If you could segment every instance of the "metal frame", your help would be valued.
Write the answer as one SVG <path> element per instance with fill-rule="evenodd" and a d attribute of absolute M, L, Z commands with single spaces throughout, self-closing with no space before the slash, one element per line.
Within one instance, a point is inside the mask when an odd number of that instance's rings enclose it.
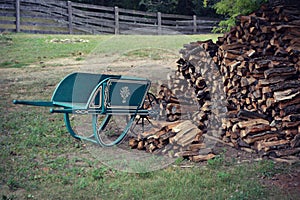
<path fill-rule="evenodd" d="M 136 116 L 139 115 L 147 115 L 149 114 L 148 110 L 142 109 L 142 106 L 151 84 L 149 80 L 141 78 L 112 75 L 81 73 L 73 73 L 68 75 L 59 83 L 54 92 L 50 101 L 37 101 L 13 100 L 13 104 L 19 104 L 37 106 L 52 107 L 50 113 L 64 113 L 64 121 L 69 134 L 76 139 L 84 140 L 98 144 L 104 147 L 114 146 L 120 143 L 125 137 L 133 123 Z M 134 94 L 139 96 L 140 101 L 134 102 L 136 104 L 132 106 L 130 104 L 125 106 L 109 106 L 113 98 L 118 98 L 120 97 L 109 96 L 112 92 L 113 88 L 111 88 L 112 83 L 130 84 L 133 86 L 141 85 L 142 94 Z M 109 123 L 113 115 L 126 115 L 130 117 L 120 136 L 114 141 L 110 143 L 105 143 L 99 136 Z M 71 125 L 69 114 L 88 114 L 92 115 L 92 121 L 93 133 L 90 137 L 85 137 L 78 135 Z M 72 102 L 72 95 L 76 92 L 80 92 L 76 90 L 82 90 L 85 95 L 78 97 L 78 102 Z M 105 115 L 104 119 L 99 127 L 97 127 L 97 120 L 99 115 Z M 78 76 L 82 81 L 78 84 L 75 83 Z M 96 99 L 98 103 L 94 103 Z M 133 95 L 129 93 L 128 96 Z"/>

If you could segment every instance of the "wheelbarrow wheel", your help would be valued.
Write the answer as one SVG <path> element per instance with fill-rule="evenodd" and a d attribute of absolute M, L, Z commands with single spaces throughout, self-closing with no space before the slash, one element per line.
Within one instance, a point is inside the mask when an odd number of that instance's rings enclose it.
<path fill-rule="evenodd" d="M 137 135 L 146 131 L 148 131 L 155 126 L 153 122 L 159 118 L 159 105 L 158 101 L 155 96 L 151 93 L 147 93 L 147 94 L 143 103 L 142 109 L 148 110 L 148 115 L 137 115 L 133 124 L 130 129 L 131 130 L 129 131 L 135 135 Z"/>
<path fill-rule="evenodd" d="M 94 134 L 98 143 L 102 146 L 104 147 L 108 147 L 116 145 L 122 142 L 129 130 L 134 121 L 135 116 L 134 115 L 130 116 L 129 120 L 126 120 L 128 116 L 124 115 L 118 115 L 110 114 L 105 116 L 96 114 L 92 116 L 93 124 L 93 128 Z"/>
<path fill-rule="evenodd" d="M 150 111 L 146 114 L 140 114 L 124 115 L 116 114 L 112 113 L 105 116 L 96 114 L 93 115 L 93 129 L 95 137 L 98 143 L 102 146 L 107 147 L 116 145 L 122 142 L 125 138 L 129 130 L 132 133 L 136 135 L 143 132 L 148 130 L 154 126 L 152 122 L 158 116 L 159 110 L 158 112 L 159 105 L 157 100 L 155 96 L 151 93 L 147 93 L 144 101 L 142 107 L 142 109 Z"/>

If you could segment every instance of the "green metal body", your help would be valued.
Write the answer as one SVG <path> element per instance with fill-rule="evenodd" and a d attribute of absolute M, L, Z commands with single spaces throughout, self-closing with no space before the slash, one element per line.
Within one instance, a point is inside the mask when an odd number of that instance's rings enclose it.
<path fill-rule="evenodd" d="M 73 73 L 66 76 L 57 86 L 52 96 L 51 101 L 34 101 L 14 100 L 13 104 L 22 104 L 27 105 L 52 107 L 50 110 L 51 113 L 63 113 L 66 127 L 71 136 L 77 139 L 85 140 L 104 146 L 112 146 L 121 142 L 126 135 L 134 120 L 137 114 L 142 115 L 148 115 L 148 110 L 141 109 L 150 85 L 150 81 L 147 79 L 115 75 L 80 73 Z M 110 120 L 113 115 L 123 115 L 130 116 L 127 124 L 123 131 L 117 139 L 111 143 L 104 143 L 99 136 L 104 128 L 109 124 Z M 69 115 L 72 114 L 88 114 L 92 115 L 93 136 L 85 137 L 76 134 L 71 125 Z M 100 114 L 106 116 L 99 127 L 97 127 L 97 120 Z"/>

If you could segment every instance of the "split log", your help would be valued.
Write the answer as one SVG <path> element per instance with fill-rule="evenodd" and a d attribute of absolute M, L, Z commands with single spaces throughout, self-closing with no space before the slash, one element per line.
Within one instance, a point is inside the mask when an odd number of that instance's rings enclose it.
<path fill-rule="evenodd" d="M 269 141 L 259 140 L 261 141 L 256 141 L 254 145 L 257 150 L 259 151 L 264 150 L 265 152 L 275 148 L 278 146 L 280 146 L 284 145 L 289 144 L 290 141 L 286 140 L 281 140 Z"/>
<path fill-rule="evenodd" d="M 287 156 L 285 157 L 280 158 L 270 157 L 270 158 L 276 162 L 289 163 L 287 164 L 292 165 L 296 163 L 299 163 L 300 160 L 299 157 L 295 156 Z"/>
<path fill-rule="evenodd" d="M 248 127 L 253 126 L 260 124 L 265 125 L 270 125 L 270 122 L 264 119 L 259 118 L 257 119 L 253 119 L 246 121 L 242 121 L 238 122 L 238 124 L 239 128 L 244 129 Z"/>
<path fill-rule="evenodd" d="M 295 75 L 297 72 L 296 68 L 292 66 L 290 67 L 274 68 L 269 69 L 264 71 L 265 78 L 267 79 L 271 77 L 278 76 Z"/>
<path fill-rule="evenodd" d="M 237 114 L 237 117 L 241 119 L 256 119 L 260 118 L 262 119 L 266 119 L 267 117 L 266 115 L 255 112 L 253 112 L 245 110 L 239 110 Z"/>
<path fill-rule="evenodd" d="M 258 134 L 253 135 L 249 135 L 245 138 L 243 138 L 243 142 L 244 140 L 247 144 L 251 144 L 257 141 L 264 140 L 275 137 L 279 137 L 281 135 L 276 131 L 265 131 L 267 132 L 263 132 Z"/>
<path fill-rule="evenodd" d="M 287 149 L 283 150 L 278 151 L 280 150 L 276 150 L 272 151 L 276 154 L 277 157 L 292 156 L 300 153 L 300 148 L 295 148 L 291 149 Z"/>
<path fill-rule="evenodd" d="M 299 88 L 295 88 L 293 89 L 289 89 L 284 91 L 280 91 L 274 92 L 274 97 L 277 103 L 278 102 L 286 100 L 291 100 L 296 97 L 296 96 L 300 94 Z"/>
<path fill-rule="evenodd" d="M 215 154 L 211 153 L 210 154 L 204 155 L 196 155 L 191 157 L 190 160 L 194 162 L 200 162 L 209 160 L 214 158 L 215 156 Z"/>
<path fill-rule="evenodd" d="M 291 140 L 291 147 L 293 148 L 300 147 L 300 133 L 299 135 L 300 132 L 298 132 L 298 134 L 294 137 L 295 138 Z"/>
<path fill-rule="evenodd" d="M 206 144 L 204 143 L 200 143 L 196 144 L 190 144 L 188 148 L 190 151 L 198 152 L 200 149 L 205 149 L 206 148 Z"/>

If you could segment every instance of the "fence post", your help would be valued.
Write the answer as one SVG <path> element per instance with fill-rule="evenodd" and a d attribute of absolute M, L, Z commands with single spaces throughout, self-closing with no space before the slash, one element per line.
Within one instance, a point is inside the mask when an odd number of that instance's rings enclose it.
<path fill-rule="evenodd" d="M 15 5 L 16 13 L 16 32 L 19 33 L 20 31 L 20 0 L 16 0 L 16 7 Z"/>
<path fill-rule="evenodd" d="M 116 5 L 114 8 L 115 16 L 115 33 L 116 35 L 119 34 L 120 30 L 118 29 L 120 28 L 119 25 L 119 9 Z"/>
<path fill-rule="evenodd" d="M 160 35 L 162 34 L 162 29 L 161 24 L 162 26 L 161 12 L 157 12 L 157 32 L 158 30 L 157 34 Z"/>
<path fill-rule="evenodd" d="M 68 24 L 69 30 L 69 34 L 73 34 L 73 25 L 72 10 L 72 3 L 71 1 L 67 1 L 68 13 L 68 18 L 69 26 Z"/>
<path fill-rule="evenodd" d="M 196 34 L 197 32 L 197 19 L 196 15 L 193 15 L 193 33 Z"/>

